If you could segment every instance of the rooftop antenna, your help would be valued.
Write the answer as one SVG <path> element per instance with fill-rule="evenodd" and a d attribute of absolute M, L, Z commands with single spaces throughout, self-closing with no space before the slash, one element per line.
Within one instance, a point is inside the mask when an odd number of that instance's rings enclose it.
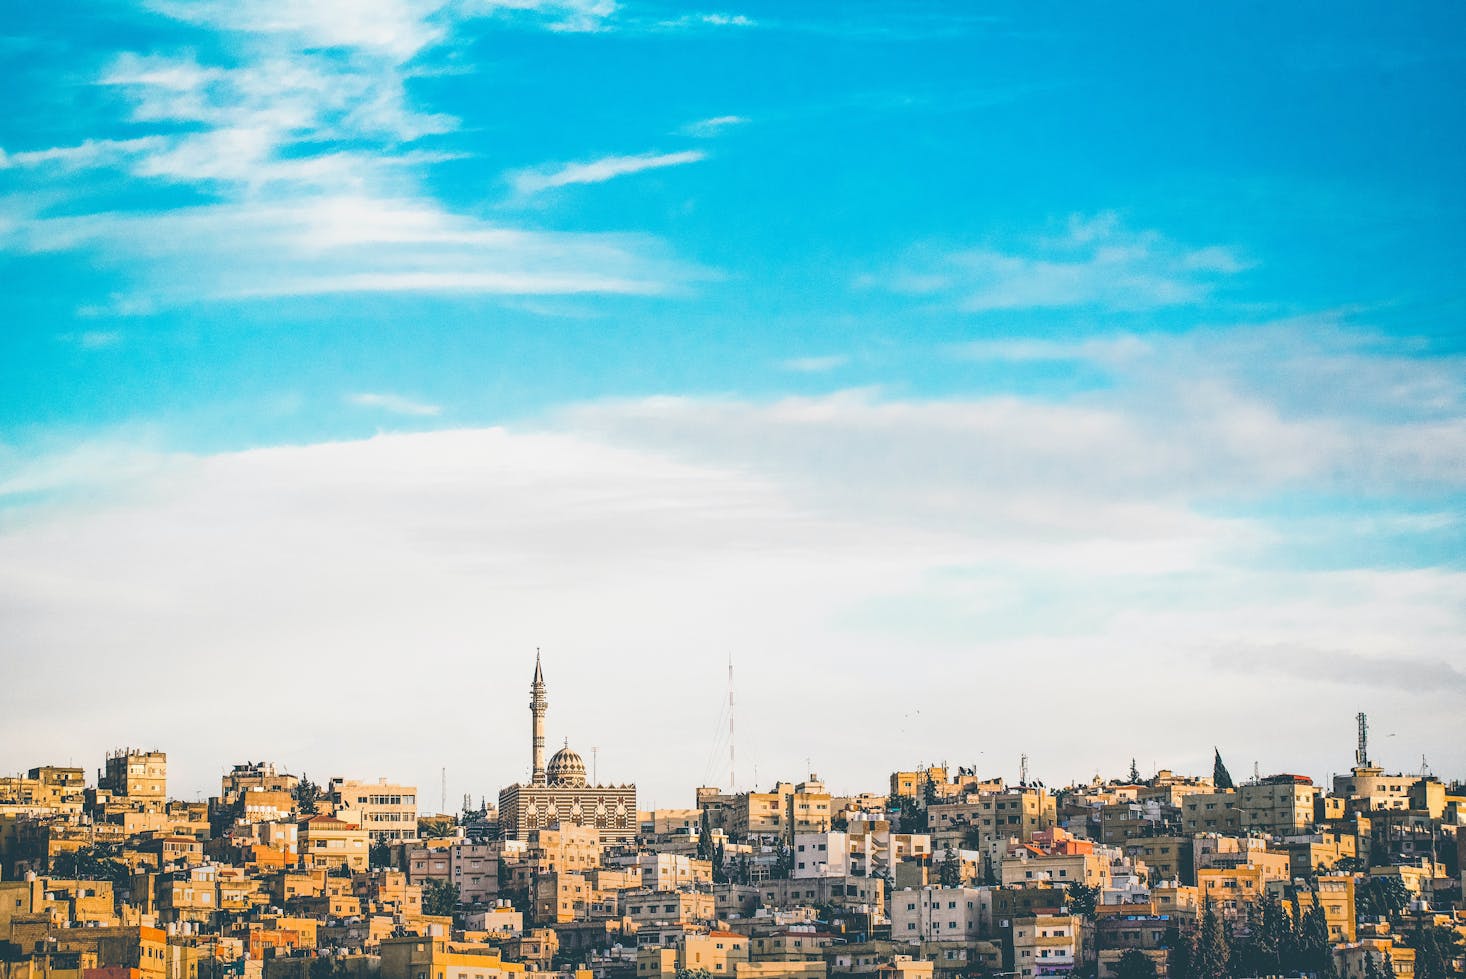
<path fill-rule="evenodd" d="M 1259 762 L 1255 759 L 1254 764 L 1253 783 L 1260 783 L 1260 773 Z"/>
<path fill-rule="evenodd" d="M 446 800 L 447 796 L 447 788 L 446 767 L 442 767 L 441 772 L 441 792 L 440 813 L 446 814 L 447 810 Z"/>
<path fill-rule="evenodd" d="M 733 660 L 730 652 L 728 659 L 728 698 L 729 720 L 729 794 L 736 793 L 736 783 L 734 705 L 734 689 Z"/>
<path fill-rule="evenodd" d="M 593 759 L 592 766 L 592 784 L 599 785 L 598 776 L 598 746 L 593 745 L 592 750 Z"/>
<path fill-rule="evenodd" d="M 1366 714 L 1360 711 L 1356 716 L 1358 736 L 1357 748 L 1355 756 L 1356 768 L 1369 768 L 1369 762 L 1367 750 L 1368 727 Z"/>
<path fill-rule="evenodd" d="M 1020 759 L 1020 785 L 1026 786 L 1028 782 L 1028 754 L 1022 753 Z"/>

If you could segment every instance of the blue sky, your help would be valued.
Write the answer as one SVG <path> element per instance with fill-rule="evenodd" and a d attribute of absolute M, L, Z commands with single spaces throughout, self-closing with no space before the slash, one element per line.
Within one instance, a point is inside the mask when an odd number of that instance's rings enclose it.
<path fill-rule="evenodd" d="M 7 108 L 0 125 L 0 597 L 17 674 L 42 687 L 89 663 L 73 734 L 5 749 L 0 769 L 151 738 L 179 753 L 186 786 L 209 786 L 208 768 L 261 752 L 220 734 L 186 749 L 156 717 L 113 716 L 93 702 L 136 681 L 135 667 L 202 657 L 183 683 L 183 718 L 208 717 L 222 684 L 257 671 L 364 695 L 426 655 L 440 674 L 482 671 L 511 690 L 504 711 L 422 677 L 399 680 L 404 719 L 448 711 L 495 742 L 429 759 L 399 737 L 313 750 L 285 734 L 262 745 L 294 767 L 374 769 L 431 783 L 440 762 L 477 794 L 520 774 L 520 661 L 541 644 L 559 672 L 679 705 L 613 737 L 610 709 L 561 680 L 566 737 L 600 740 L 632 776 L 644 738 L 685 741 L 684 776 L 641 776 L 663 804 L 682 804 L 718 749 L 705 718 L 729 652 L 783 677 L 747 699 L 764 782 L 813 764 L 857 789 L 896 766 L 969 752 L 1001 771 L 1023 750 L 1049 761 L 1051 783 L 1166 750 L 1158 764 L 1203 764 L 1213 745 L 1320 776 L 1345 765 L 1352 712 L 1367 708 L 1398 733 L 1397 765 L 1466 765 L 1458 704 L 1466 691 L 1465 330 L 1466 174 L 1460 8 L 1450 5 L 1255 5 L 1216 10 L 887 3 L 686 5 L 621 2 L 154 0 L 57 4 L 11 11 L 0 39 Z M 928 680 L 926 721 L 891 719 L 892 673 Z M 1001 738 L 1038 682 L 1057 729 Z M 50 716 L 12 684 L 9 716 Z M 329 667 L 348 648 L 364 665 L 344 682 Z M 330 708 L 312 735 L 327 738 L 347 715 Z M 1015 663 L 1047 664 L 1041 681 L 1011 673 Z M 1224 692 L 1199 709 L 1178 691 Z"/>

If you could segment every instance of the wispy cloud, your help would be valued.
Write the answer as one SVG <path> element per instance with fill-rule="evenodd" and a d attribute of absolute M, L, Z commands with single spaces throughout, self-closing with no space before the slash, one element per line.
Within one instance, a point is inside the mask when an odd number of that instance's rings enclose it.
<path fill-rule="evenodd" d="M 1077 361 L 1105 364 L 1115 364 L 1133 360 L 1150 352 L 1152 348 L 1146 341 L 1132 334 L 1116 335 L 1070 340 L 1060 340 L 1026 337 L 975 340 L 955 345 L 952 349 L 955 356 L 963 359 L 1020 362 L 1054 362 Z"/>
<path fill-rule="evenodd" d="M 850 358 L 846 355 L 828 355 L 791 358 L 780 362 L 781 369 L 798 373 L 822 373 L 835 370 L 848 364 Z"/>
<path fill-rule="evenodd" d="M 697 138 L 713 138 L 729 128 L 749 123 L 749 118 L 737 115 L 725 115 L 708 118 L 690 123 L 681 130 L 684 134 Z"/>
<path fill-rule="evenodd" d="M 685 14 L 679 17 L 658 22 L 658 27 L 665 29 L 683 29 L 699 27 L 712 28 L 747 28 L 757 26 L 757 21 L 745 15 L 722 12 L 701 12 Z"/>
<path fill-rule="evenodd" d="M 79 333 L 62 335 L 59 339 L 71 343 L 84 350 L 99 350 L 116 346 L 122 342 L 122 334 L 117 331 L 86 331 Z"/>
<path fill-rule="evenodd" d="M 303 5 L 283 0 L 150 0 L 152 10 L 218 32 L 217 53 L 206 61 L 197 52 L 120 52 L 109 61 L 97 81 L 130 103 L 129 123 L 158 131 L 131 140 L 89 140 L 78 145 L 0 154 L 0 168 L 27 169 L 55 189 L 0 201 L 0 249 L 25 252 L 86 251 L 133 283 L 108 305 L 87 307 L 82 315 L 118 315 L 189 301 L 330 293 L 447 292 L 504 295 L 603 293 L 655 295 L 668 292 L 680 277 L 649 236 L 558 233 L 494 224 L 441 203 L 430 192 L 427 169 L 460 154 L 411 144 L 457 130 L 457 118 L 421 109 L 408 94 L 407 79 L 463 18 L 500 14 L 538 18 L 546 28 L 576 29 L 613 14 L 616 5 L 598 0 L 485 0 L 467 3 L 408 0 L 335 0 Z M 114 168 L 137 180 L 203 190 L 211 202 L 154 210 L 86 210 L 84 184 L 64 176 L 81 168 Z M 540 177 L 544 187 L 607 179 L 620 173 L 700 159 L 702 154 L 671 154 L 660 157 L 597 161 Z"/>
<path fill-rule="evenodd" d="M 1408 656 L 1380 655 L 1336 649 L 1316 649 L 1292 646 L 1226 648 L 1215 653 L 1211 662 L 1216 669 L 1298 679 L 1309 683 L 1330 682 L 1343 685 L 1373 688 L 1385 687 L 1413 693 L 1431 691 L 1441 695 L 1458 695 L 1466 693 L 1466 670 L 1440 659 L 1431 660 Z"/>
<path fill-rule="evenodd" d="M 548 168 L 516 171 L 508 175 L 508 179 L 515 192 L 523 196 L 529 196 L 551 189 L 572 185 L 601 183 L 618 177 L 656 169 L 679 166 L 704 160 L 707 156 L 706 152 L 695 150 L 661 154 L 652 153 L 623 156 L 609 156 L 589 161 L 560 164 Z"/>
<path fill-rule="evenodd" d="M 115 212 L 0 222 L 0 249 L 36 253 L 87 249 L 106 265 L 134 268 L 137 294 L 128 301 L 145 305 L 272 296 L 394 292 L 473 293 L 507 295 L 599 293 L 658 295 L 695 274 L 689 268 L 660 255 L 660 245 L 644 236 L 527 231 L 454 214 L 431 200 L 338 195 L 196 207 L 156 213 Z"/>
<path fill-rule="evenodd" d="M 78 145 L 8 153 L 0 148 L 0 169 L 41 167 L 51 165 L 64 170 L 73 170 L 94 167 L 112 166 L 136 156 L 163 148 L 169 141 L 160 135 L 127 140 L 87 140 Z"/>
<path fill-rule="evenodd" d="M 1130 311 L 1198 303 L 1210 298 L 1219 283 L 1249 266 L 1229 248 L 1216 245 L 1192 248 L 1182 245 L 1155 231 L 1128 231 L 1115 214 L 1107 213 L 1092 217 L 1072 216 L 1061 233 L 1033 238 L 1002 247 L 990 245 L 945 250 L 919 249 L 892 273 L 858 278 L 857 285 L 882 287 L 898 292 L 928 296 L 968 312 L 1069 307 L 1086 307 Z"/>
<path fill-rule="evenodd" d="M 379 409 L 395 414 L 417 417 L 435 417 L 442 413 L 441 406 L 411 399 L 400 395 L 389 393 L 364 393 L 353 393 L 347 396 L 348 403 L 358 406 Z"/>

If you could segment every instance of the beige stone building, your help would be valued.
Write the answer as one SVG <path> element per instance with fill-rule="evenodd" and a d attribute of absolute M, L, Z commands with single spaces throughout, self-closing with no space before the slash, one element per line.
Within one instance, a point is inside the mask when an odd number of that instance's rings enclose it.
<path fill-rule="evenodd" d="M 352 871 L 365 870 L 369 863 L 369 836 L 363 828 L 332 816 L 318 814 L 300 822 L 298 844 L 302 868 L 309 870 L 328 870 L 345 866 Z"/>
<path fill-rule="evenodd" d="M 1263 895 L 1267 880 L 1266 871 L 1259 867 L 1239 866 L 1228 868 L 1216 868 L 1198 869 L 1197 874 L 1198 888 L 1204 903 L 1213 905 L 1222 913 L 1233 916 L 1243 913 L 1246 907 L 1256 903 Z"/>
<path fill-rule="evenodd" d="M 930 831 L 934 848 L 941 852 L 948 846 L 986 850 L 992 841 L 1014 838 L 1025 840 L 1044 830 L 1052 829 L 1057 823 L 1056 799 L 1044 789 L 1020 787 L 996 793 L 982 793 L 963 802 L 935 805 L 928 807 Z"/>
<path fill-rule="evenodd" d="M 829 832 L 833 817 L 833 801 L 824 784 L 813 774 L 809 779 L 801 783 L 779 782 L 768 792 L 745 792 L 733 797 L 723 816 L 726 831 L 732 837 L 739 840 L 780 838 L 792 844 L 795 834 Z"/>
<path fill-rule="evenodd" d="M 1249 829 L 1278 834 L 1292 834 L 1308 830 L 1313 825 L 1316 799 L 1321 791 L 1304 776 L 1278 775 L 1265 778 L 1258 782 L 1244 784 L 1236 788 L 1236 806 L 1243 811 L 1244 826 Z"/>
<path fill-rule="evenodd" d="M 1183 799 L 1181 804 L 1182 830 L 1185 835 L 1193 836 L 1204 833 L 1236 835 L 1244 830 L 1244 814 L 1239 807 L 1236 792 L 1225 790 L 1217 792 L 1191 794 Z"/>
<path fill-rule="evenodd" d="M 390 783 L 384 777 L 372 783 L 334 777 L 328 785 L 327 794 L 338 818 L 355 823 L 365 830 L 373 844 L 417 839 L 417 787 Z"/>
<path fill-rule="evenodd" d="M 525 963 L 504 961 L 500 949 L 484 943 L 448 941 L 444 939 L 410 936 L 383 939 L 380 944 L 380 979 L 511 979 L 525 973 Z"/>
<path fill-rule="evenodd" d="M 1194 882 L 1193 838 L 1180 836 L 1158 836 L 1134 839 L 1123 845 L 1124 853 L 1133 860 L 1143 862 L 1149 870 L 1151 882 L 1168 881 L 1178 881 L 1188 884 Z"/>
<path fill-rule="evenodd" d="M 1357 937 L 1357 923 L 1355 899 L 1355 878 L 1351 875 L 1320 875 L 1316 881 L 1316 890 L 1301 889 L 1297 892 L 1300 913 L 1306 914 L 1315 903 L 1322 905 L 1331 940 L 1335 942 L 1354 942 Z"/>
<path fill-rule="evenodd" d="M 1370 765 L 1354 767 L 1349 774 L 1334 776 L 1333 795 L 1346 799 L 1351 810 L 1366 812 L 1377 809 L 1410 809 L 1410 790 L 1419 777 L 1414 775 L 1388 774 L 1381 768 Z"/>
<path fill-rule="evenodd" d="M 166 806 L 167 754 L 160 751 L 143 751 L 127 748 L 108 753 L 104 770 L 99 774 L 98 789 L 110 793 L 111 797 L 124 799 L 139 808 L 161 810 Z"/>
<path fill-rule="evenodd" d="M 513 784 L 501 790 L 499 798 L 500 827 L 506 839 L 526 840 L 536 830 L 560 826 L 576 826 L 594 829 L 602 843 L 629 843 L 635 840 L 639 826 L 635 785 L 591 785 L 583 758 L 566 745 L 546 763 L 544 759 L 545 744 L 544 721 L 548 706 L 548 696 L 538 653 L 531 688 L 532 744 L 532 776 L 529 784 Z"/>
<path fill-rule="evenodd" d="M 1194 864 L 1198 872 L 1204 869 L 1227 869 L 1239 867 L 1252 867 L 1262 870 L 1264 881 L 1286 881 L 1291 879 L 1291 859 L 1287 853 L 1270 849 L 1265 839 L 1253 836 L 1238 837 L 1215 834 L 1201 834 L 1194 839 Z"/>
<path fill-rule="evenodd" d="M 1038 976 L 1068 974 L 1080 963 L 1083 944 L 1082 921 L 1078 916 L 1042 914 L 1029 917 L 1017 918 L 1012 921 L 1010 946 L 1012 950 L 1011 972 L 1022 979 Z"/>
<path fill-rule="evenodd" d="M 714 896 L 710 892 L 658 891 L 640 889 L 619 892 L 620 913 L 640 927 L 668 924 L 695 923 L 709 923 L 716 920 Z"/>

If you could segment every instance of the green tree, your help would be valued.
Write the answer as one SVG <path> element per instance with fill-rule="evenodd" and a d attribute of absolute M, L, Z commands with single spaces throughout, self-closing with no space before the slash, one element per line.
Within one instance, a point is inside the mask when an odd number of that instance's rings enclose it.
<path fill-rule="evenodd" d="M 369 867 L 374 868 L 391 868 L 393 864 L 391 846 L 383 841 L 369 846 Z"/>
<path fill-rule="evenodd" d="M 1140 950 L 1131 948 L 1125 951 L 1120 957 L 1115 966 L 1115 979 L 1156 979 L 1158 972 L 1154 961 Z"/>
<path fill-rule="evenodd" d="M 792 849 L 782 840 L 778 844 L 775 860 L 770 872 L 771 876 L 776 879 L 788 879 L 791 874 L 794 862 Z"/>
<path fill-rule="evenodd" d="M 1092 918 L 1095 913 L 1100 894 L 1098 888 L 1076 882 L 1069 885 L 1067 903 L 1071 913 L 1086 918 Z"/>
<path fill-rule="evenodd" d="M 132 870 L 126 863 L 118 859 L 114 848 L 105 844 L 98 844 L 57 855 L 51 862 L 50 871 L 53 876 L 70 879 L 85 880 L 107 880 L 118 886 L 130 883 Z"/>
<path fill-rule="evenodd" d="M 1192 970 L 1192 979 L 1229 979 L 1231 972 L 1231 951 L 1226 926 L 1216 911 L 1214 905 L 1208 902 L 1202 915 Z"/>
<path fill-rule="evenodd" d="M 1168 951 L 1168 965 L 1167 972 L 1169 979 L 1195 979 L 1194 971 L 1197 947 L 1197 936 L 1195 928 L 1183 931 L 1173 926 L 1167 929 L 1166 940 Z"/>
<path fill-rule="evenodd" d="M 1355 896 L 1356 908 L 1356 915 L 1367 918 L 1377 917 L 1389 919 L 1395 917 L 1409 905 L 1409 895 L 1400 878 L 1396 876 L 1370 876 L 1363 879 L 1356 888 Z"/>
<path fill-rule="evenodd" d="M 1459 946 L 1463 940 L 1458 932 L 1448 926 L 1423 925 L 1412 930 L 1406 937 L 1407 944 L 1416 951 L 1415 979 L 1452 979 L 1460 974 L 1454 970 L 1453 962 L 1464 954 Z"/>
<path fill-rule="evenodd" d="M 428 877 L 424 882 L 422 894 L 423 913 L 432 916 L 450 916 L 454 914 L 460 899 L 459 889 L 453 883 Z"/>
<path fill-rule="evenodd" d="M 961 862 L 953 848 L 949 845 L 945 851 L 943 858 L 939 866 L 939 882 L 941 886 L 951 888 L 961 886 Z"/>
<path fill-rule="evenodd" d="M 230 829 L 245 815 L 244 795 L 242 792 L 233 803 L 222 805 L 210 812 L 210 837 L 217 839 Z"/>
<path fill-rule="evenodd" d="M 1248 975 L 1283 975 L 1285 958 L 1289 955 L 1293 929 L 1291 920 L 1274 893 L 1267 892 L 1251 909 L 1247 941 L 1238 945 L 1247 951 L 1242 964 Z"/>
<path fill-rule="evenodd" d="M 1219 790 L 1234 788 L 1234 783 L 1219 753 L 1219 749 L 1214 747 L 1214 772 L 1213 779 L 1215 788 Z"/>
<path fill-rule="evenodd" d="M 303 774 L 294 791 L 294 797 L 301 816 L 308 816 L 314 814 L 321 795 L 319 786 L 309 779 L 307 775 Z"/>
<path fill-rule="evenodd" d="M 726 865 L 725 846 L 719 841 L 714 850 L 711 861 L 712 867 L 713 882 L 717 884 L 728 883 L 729 877 Z"/>
<path fill-rule="evenodd" d="M 700 826 L 696 854 L 698 859 L 710 860 L 712 856 L 712 836 L 709 812 L 705 808 L 701 814 Z"/>
<path fill-rule="evenodd" d="M 1321 903 L 1315 901 L 1304 915 L 1299 931 L 1299 960 L 1301 969 L 1314 974 L 1320 979 L 1335 979 L 1337 973 L 1334 960 L 1332 944 L 1325 915 Z"/>
<path fill-rule="evenodd" d="M 429 839 L 453 838 L 457 830 L 457 822 L 453 816 L 446 815 L 420 816 L 417 822 L 417 830 L 419 837 Z"/>
<path fill-rule="evenodd" d="M 896 826 L 896 831 L 902 833 L 922 833 L 928 830 L 928 814 L 914 799 L 902 796 L 893 795 L 888 799 L 887 810 Z"/>

